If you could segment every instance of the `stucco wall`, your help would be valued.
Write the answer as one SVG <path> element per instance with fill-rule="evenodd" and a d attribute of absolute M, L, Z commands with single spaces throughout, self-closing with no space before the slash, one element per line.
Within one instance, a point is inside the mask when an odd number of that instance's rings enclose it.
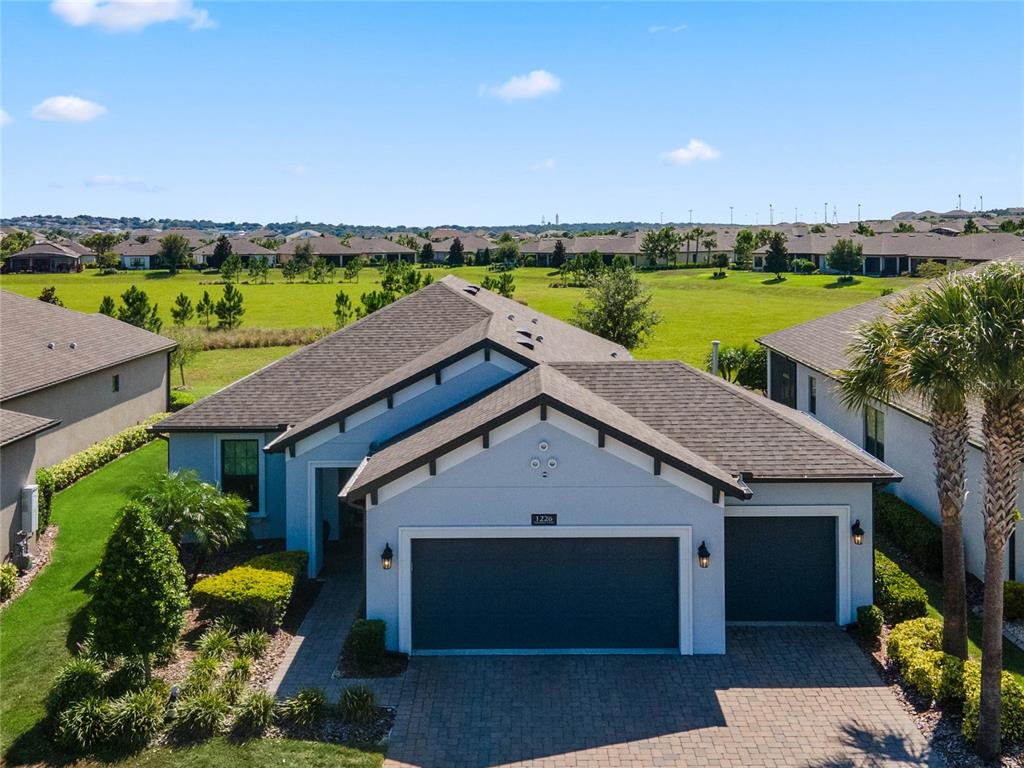
<path fill-rule="evenodd" d="M 4 401 L 3 407 L 10 410 L 60 420 L 61 424 L 37 438 L 36 466 L 49 466 L 117 432 L 139 423 L 146 418 L 167 408 L 167 354 L 161 352 L 68 381 L 30 394 Z M 112 378 L 119 375 L 119 392 L 112 392 Z"/>
<path fill-rule="evenodd" d="M 22 486 L 34 483 L 35 455 L 35 438 L 30 437 L 7 445 L 0 449 L 0 514 L 0 558 L 10 552 L 17 541 L 16 533 L 22 528 L 20 501 Z"/>

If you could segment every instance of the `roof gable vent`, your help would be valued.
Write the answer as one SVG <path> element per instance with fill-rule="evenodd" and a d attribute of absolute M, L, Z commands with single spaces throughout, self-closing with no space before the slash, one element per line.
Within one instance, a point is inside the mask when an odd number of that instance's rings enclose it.
<path fill-rule="evenodd" d="M 466 286 L 463 290 L 467 293 L 474 296 L 479 292 L 480 286 L 472 284 Z"/>
<path fill-rule="evenodd" d="M 519 339 L 516 343 L 528 349 L 533 350 L 535 345 L 530 341 L 523 339 Z"/>
<path fill-rule="evenodd" d="M 528 338 L 532 338 L 532 333 L 530 330 L 523 328 L 517 328 L 515 332 L 519 335 Z"/>
<path fill-rule="evenodd" d="M 69 344 L 70 349 L 74 350 L 77 349 L 77 343 L 73 341 Z"/>
<path fill-rule="evenodd" d="M 515 315 L 511 313 L 510 312 L 507 316 L 507 318 L 509 321 L 513 321 L 515 319 Z"/>
<path fill-rule="evenodd" d="M 534 339 L 538 342 L 543 342 L 544 337 L 542 336 L 544 335 L 537 335 Z"/>

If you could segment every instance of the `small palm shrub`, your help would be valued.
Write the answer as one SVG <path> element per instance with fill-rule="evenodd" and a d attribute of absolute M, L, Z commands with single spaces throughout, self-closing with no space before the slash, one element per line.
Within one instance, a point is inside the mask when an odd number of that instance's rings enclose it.
<path fill-rule="evenodd" d="M 106 682 L 105 689 L 106 695 L 110 697 L 116 697 L 131 691 L 138 691 L 146 685 L 145 676 L 145 669 L 143 661 L 140 657 L 127 657 L 120 660 L 118 666 L 109 676 Z"/>
<path fill-rule="evenodd" d="M 232 682 L 245 683 L 251 678 L 253 662 L 250 657 L 243 655 L 238 655 L 231 663 L 225 675 L 225 679 Z"/>
<path fill-rule="evenodd" d="M 229 703 L 219 691 L 205 691 L 188 697 L 180 701 L 177 707 L 175 727 L 178 731 L 195 736 L 210 736 L 220 732 L 229 710 Z"/>
<path fill-rule="evenodd" d="M 204 657 L 197 657 L 191 664 L 186 678 L 182 687 L 184 695 L 188 697 L 211 690 L 218 677 L 219 663 L 217 659 Z"/>
<path fill-rule="evenodd" d="M 60 713 L 57 722 L 56 735 L 62 746 L 71 751 L 82 752 L 90 751 L 106 744 L 112 734 L 112 707 L 108 700 L 94 696 L 81 699 L 71 704 Z"/>
<path fill-rule="evenodd" d="M 6 601 L 12 597 L 17 584 L 17 567 L 12 563 L 5 563 L 0 566 L 0 602 Z"/>
<path fill-rule="evenodd" d="M 241 697 L 245 690 L 246 685 L 243 681 L 236 679 L 226 679 L 217 689 L 220 694 L 230 705 L 234 705 Z"/>
<path fill-rule="evenodd" d="M 279 708 L 279 712 L 283 720 L 294 725 L 308 727 L 316 724 L 323 719 L 326 709 L 326 696 L 322 690 L 310 687 L 302 689 L 293 696 L 282 702 Z"/>
<path fill-rule="evenodd" d="M 158 687 L 151 687 L 128 693 L 114 700 L 111 704 L 111 735 L 118 745 L 127 749 L 141 749 L 153 741 L 163 729 L 167 706 L 167 698 Z"/>
<path fill-rule="evenodd" d="M 199 640 L 198 646 L 199 656 L 223 661 L 235 648 L 235 639 L 230 627 L 218 623 L 210 627 Z"/>
<path fill-rule="evenodd" d="M 238 652 L 253 659 L 259 659 L 268 651 L 272 638 L 267 632 L 260 630 L 254 630 L 249 632 L 244 633 L 237 638 L 237 643 Z"/>
<path fill-rule="evenodd" d="M 88 656 L 81 656 L 70 659 L 59 671 L 47 699 L 47 711 L 53 715 L 59 713 L 70 705 L 87 698 L 100 696 L 103 692 L 104 682 L 104 670 L 98 661 Z"/>
<path fill-rule="evenodd" d="M 234 710 L 234 717 L 233 730 L 237 733 L 247 735 L 262 735 L 273 722 L 274 697 L 264 691 L 256 690 L 251 690 L 244 694 L 240 699 Z"/>
<path fill-rule="evenodd" d="M 375 697 L 371 689 L 364 685 L 349 686 L 342 692 L 339 703 L 339 708 L 344 719 L 348 722 L 361 724 L 370 722 L 374 718 L 376 711 L 376 704 Z"/>

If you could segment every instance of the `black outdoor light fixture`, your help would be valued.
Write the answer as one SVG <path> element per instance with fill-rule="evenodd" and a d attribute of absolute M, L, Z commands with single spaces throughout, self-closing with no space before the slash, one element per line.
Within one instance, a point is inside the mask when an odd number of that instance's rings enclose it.
<path fill-rule="evenodd" d="M 392 568 L 393 560 L 393 552 L 389 543 L 386 543 L 385 547 L 381 554 L 381 565 L 384 570 L 388 570 Z"/>
<path fill-rule="evenodd" d="M 852 524 L 851 532 L 854 545 L 861 545 L 863 544 L 865 532 L 860 523 L 859 518 Z"/>
<path fill-rule="evenodd" d="M 706 542 L 702 541 L 697 551 L 698 563 L 701 568 L 708 568 L 710 564 L 710 559 L 711 557 L 710 552 L 706 546 Z"/>

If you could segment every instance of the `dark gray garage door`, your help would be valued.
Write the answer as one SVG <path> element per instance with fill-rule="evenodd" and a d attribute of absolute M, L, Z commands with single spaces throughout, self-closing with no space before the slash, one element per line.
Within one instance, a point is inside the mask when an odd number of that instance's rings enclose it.
<path fill-rule="evenodd" d="M 412 644 L 414 650 L 465 649 L 593 649 L 678 648 L 678 539 L 672 538 L 524 538 L 520 539 L 414 539 L 412 546 Z"/>
<path fill-rule="evenodd" d="M 773 621 L 834 622 L 836 618 L 836 517 L 725 517 L 725 577 L 727 621 Z"/>

